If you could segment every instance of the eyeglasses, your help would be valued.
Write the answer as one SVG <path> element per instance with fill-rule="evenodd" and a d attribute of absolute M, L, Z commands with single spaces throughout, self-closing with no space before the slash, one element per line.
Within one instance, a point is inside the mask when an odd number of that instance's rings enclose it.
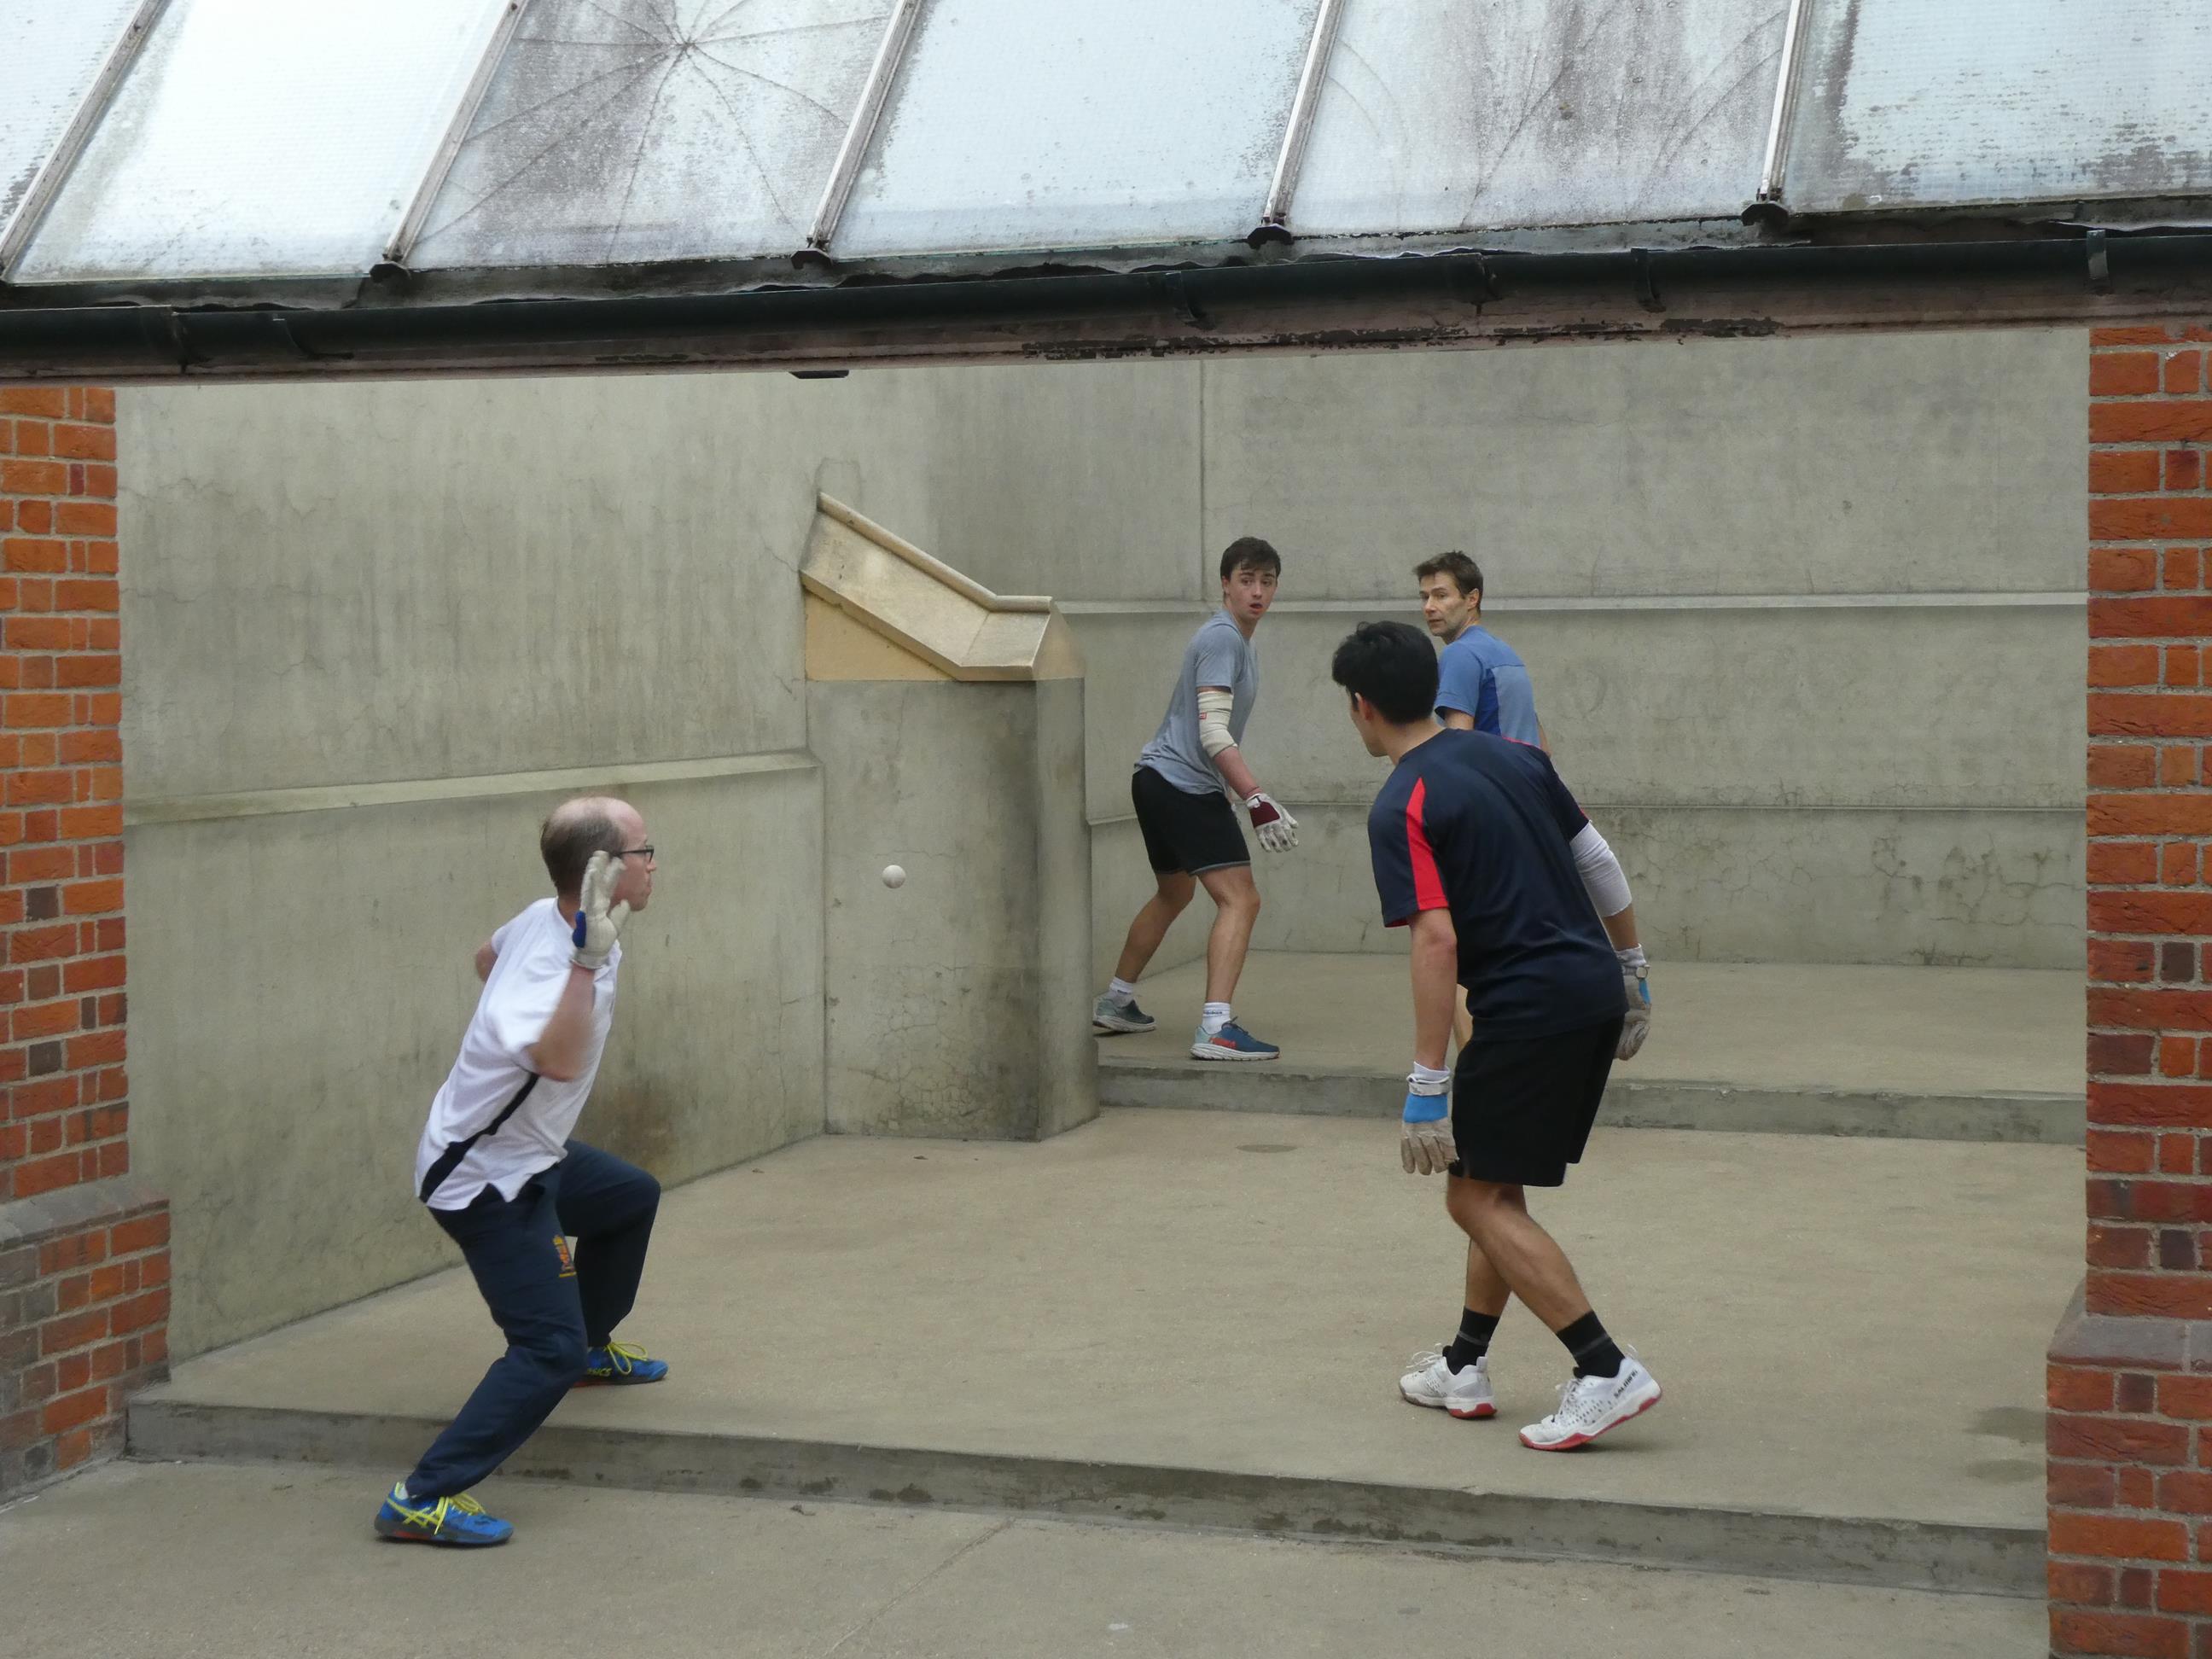
<path fill-rule="evenodd" d="M 650 843 L 637 848 L 617 850 L 612 856 L 622 858 L 641 856 L 650 863 L 655 860 L 656 848 Z"/>

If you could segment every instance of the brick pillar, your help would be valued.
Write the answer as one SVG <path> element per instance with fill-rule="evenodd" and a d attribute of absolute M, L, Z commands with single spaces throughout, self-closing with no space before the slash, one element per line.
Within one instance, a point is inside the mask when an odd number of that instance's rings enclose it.
<path fill-rule="evenodd" d="M 2104 330 L 2092 335 L 2089 465 L 2087 1279 L 2054 1339 L 2048 1376 L 2049 1590 L 2052 1653 L 2212 1659 L 2212 496 L 2204 490 L 2212 410 L 2205 361 L 2212 329 L 2175 326 Z"/>
<path fill-rule="evenodd" d="M 0 388 L 0 1078 L 7 1105 L 0 1115 L 0 1493 L 120 1449 L 127 1395 L 167 1373 L 167 1206 L 129 1176 L 114 398 L 106 388 Z"/>

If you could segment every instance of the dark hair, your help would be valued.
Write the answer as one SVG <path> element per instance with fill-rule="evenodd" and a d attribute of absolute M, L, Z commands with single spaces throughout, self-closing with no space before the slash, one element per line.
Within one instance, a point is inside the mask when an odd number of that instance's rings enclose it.
<path fill-rule="evenodd" d="M 566 896 L 578 894 L 591 854 L 602 850 L 611 854 L 621 850 L 623 836 L 618 826 L 605 809 L 594 801 L 586 806 L 574 801 L 555 810 L 541 826 L 540 851 L 557 895 Z"/>
<path fill-rule="evenodd" d="M 1259 537 L 1241 537 L 1231 543 L 1222 555 L 1219 568 L 1220 580 L 1228 581 L 1237 569 L 1248 567 L 1279 574 L 1281 568 L 1280 556 L 1272 544 Z"/>
<path fill-rule="evenodd" d="M 1466 552 L 1454 550 L 1427 559 L 1415 568 L 1416 580 L 1424 581 L 1437 574 L 1446 574 L 1455 582 L 1462 596 L 1474 595 L 1479 599 L 1484 589 L 1484 580 L 1479 565 Z"/>
<path fill-rule="evenodd" d="M 1411 725 L 1430 715 L 1433 711 L 1438 684 L 1438 665 L 1433 648 L 1422 631 L 1400 622 L 1368 622 L 1362 623 L 1338 646 L 1332 662 L 1332 678 L 1348 692 L 1365 698 L 1384 719 L 1396 725 Z"/>

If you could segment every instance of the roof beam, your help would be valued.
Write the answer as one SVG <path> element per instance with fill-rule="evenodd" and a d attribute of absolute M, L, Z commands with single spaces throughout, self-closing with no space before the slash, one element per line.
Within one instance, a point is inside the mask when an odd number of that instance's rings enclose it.
<path fill-rule="evenodd" d="M 1343 8 L 1342 0 L 1321 0 L 1259 226 L 1253 234 L 1254 240 L 1267 240 L 1271 234 L 1287 234 L 1287 221 Z"/>
<path fill-rule="evenodd" d="M 825 258 L 888 98 L 892 83 L 919 19 L 922 0 L 896 0 L 854 112 L 833 165 L 808 234 L 806 248 Z"/>
<path fill-rule="evenodd" d="M 1783 195 L 1787 157 L 1788 125 L 1794 109 L 1803 38 L 1806 0 L 1790 0 L 1777 82 L 1759 182 L 1752 204 L 1746 210 L 1747 222 L 1760 216 L 1787 217 Z"/>
<path fill-rule="evenodd" d="M 404 267 L 422 233 L 428 216 L 474 122 L 475 118 L 518 28 L 531 0 L 507 0 L 491 29 L 470 82 L 425 169 L 406 210 L 385 249 L 384 258 L 389 264 Z"/>

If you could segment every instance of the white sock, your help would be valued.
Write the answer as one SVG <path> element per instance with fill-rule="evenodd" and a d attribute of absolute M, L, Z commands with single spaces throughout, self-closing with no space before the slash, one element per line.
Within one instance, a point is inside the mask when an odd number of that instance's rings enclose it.
<path fill-rule="evenodd" d="M 1133 1002 L 1135 986 L 1116 976 L 1111 980 L 1106 994 L 1109 999 L 1120 1005 L 1127 1005 Z"/>
<path fill-rule="evenodd" d="M 1231 1019 L 1231 1004 L 1225 1002 L 1206 1002 L 1202 1006 L 1201 1028 L 1205 1035 L 1211 1036 L 1218 1034 Z"/>

